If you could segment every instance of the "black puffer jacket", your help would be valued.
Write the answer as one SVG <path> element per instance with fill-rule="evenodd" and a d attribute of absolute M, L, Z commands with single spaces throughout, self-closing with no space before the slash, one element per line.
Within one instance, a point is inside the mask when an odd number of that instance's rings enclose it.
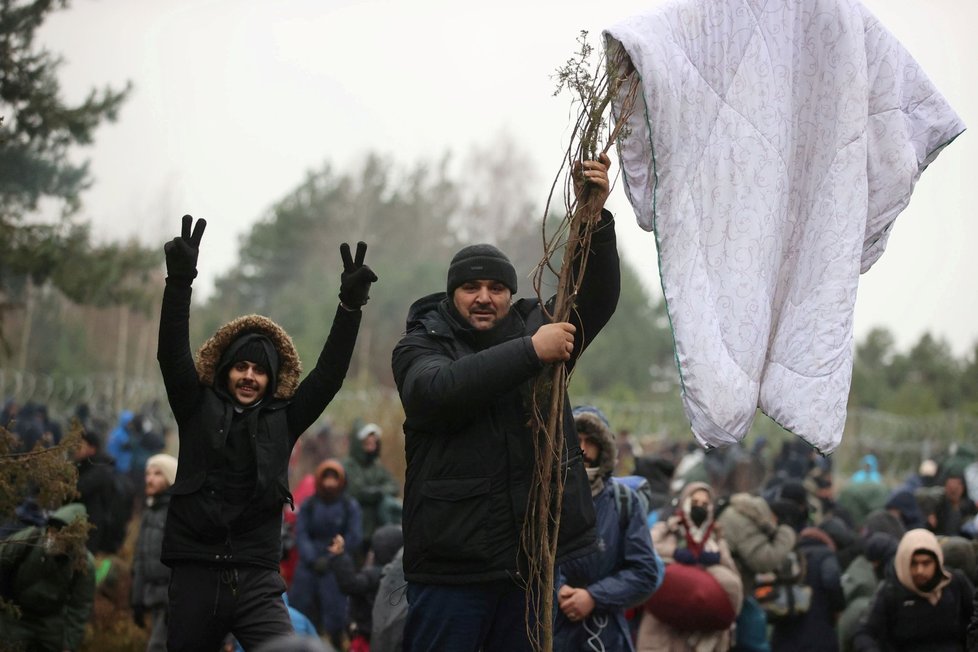
<path fill-rule="evenodd" d="M 455 584 L 511 578 L 525 573 L 525 556 L 518 548 L 535 466 L 533 435 L 528 427 L 530 386 L 543 367 L 534 351 L 531 337 L 546 319 L 538 300 L 516 300 L 500 328 L 510 335 L 484 348 L 450 314 L 449 297 L 439 292 L 416 301 L 409 311 L 406 334 L 393 351 L 393 371 L 406 416 L 404 426 L 407 464 L 404 503 L 404 571 L 408 581 L 444 584 Z M 619 262 L 612 216 L 605 211 L 600 228 L 594 233 L 586 274 L 576 302 L 574 360 L 613 315 L 620 289 Z M 565 398 L 564 425 L 566 471 L 557 555 L 562 560 L 587 552 L 594 541 L 594 509 L 569 402 Z"/>
<path fill-rule="evenodd" d="M 168 279 L 162 305 L 158 357 L 170 406 L 177 423 L 180 444 L 177 478 L 170 490 L 171 497 L 163 544 L 163 561 L 169 565 L 179 561 L 227 564 L 249 564 L 277 570 L 281 553 L 281 507 L 292 500 L 287 481 L 287 465 L 293 447 L 299 436 L 316 420 L 340 388 L 349 366 L 362 313 L 337 307 L 330 333 L 315 367 L 300 384 L 301 364 L 290 337 L 270 319 L 257 315 L 242 316 L 225 325 L 200 348 L 196 365 L 190 351 L 188 326 L 191 288 Z M 234 404 L 222 386 L 222 362 L 225 352 L 240 335 L 252 332 L 266 335 L 278 352 L 279 366 L 268 395 L 256 408 L 255 420 L 249 424 L 252 460 L 256 464 L 254 490 L 244 509 L 229 524 L 223 515 L 227 506 L 219 489 L 224 469 L 224 449 L 235 418 Z"/>

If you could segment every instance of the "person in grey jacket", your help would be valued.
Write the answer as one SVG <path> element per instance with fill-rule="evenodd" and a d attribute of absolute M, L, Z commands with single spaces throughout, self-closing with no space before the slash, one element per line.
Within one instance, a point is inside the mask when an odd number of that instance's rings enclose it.
<path fill-rule="evenodd" d="M 149 613 L 152 627 L 146 652 L 162 652 L 166 650 L 167 627 L 166 611 L 170 570 L 161 560 L 163 536 L 170 497 L 166 492 L 176 479 L 177 460 L 168 454 L 157 454 L 147 460 L 145 468 L 145 507 L 142 514 L 133 556 L 131 593 L 130 600 L 134 622 L 141 628 L 146 627 L 145 616 Z"/>

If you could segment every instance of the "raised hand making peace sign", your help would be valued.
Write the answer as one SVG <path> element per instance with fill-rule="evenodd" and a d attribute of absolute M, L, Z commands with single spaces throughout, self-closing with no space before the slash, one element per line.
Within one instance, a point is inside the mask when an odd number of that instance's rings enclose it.
<path fill-rule="evenodd" d="M 180 279 L 185 279 L 188 283 L 197 276 L 196 266 L 199 250 L 199 244 L 206 226 L 206 220 L 200 218 L 191 232 L 193 218 L 189 215 L 185 215 L 182 220 L 182 230 L 181 235 L 166 243 L 164 247 L 168 277 Z"/>
<path fill-rule="evenodd" d="M 341 244 L 340 249 L 344 267 L 341 277 L 341 285 L 339 295 L 342 305 L 348 309 L 355 310 L 360 308 L 368 301 L 370 285 L 378 280 L 377 275 L 363 262 L 367 248 L 366 242 L 360 241 L 357 245 L 356 258 L 351 257 L 350 246 L 346 243 Z"/>

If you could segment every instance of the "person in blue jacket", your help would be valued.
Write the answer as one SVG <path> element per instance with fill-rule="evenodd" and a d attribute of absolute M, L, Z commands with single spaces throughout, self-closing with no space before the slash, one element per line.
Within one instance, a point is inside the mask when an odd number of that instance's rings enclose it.
<path fill-rule="evenodd" d="M 303 503 L 298 514 L 296 528 L 296 544 L 299 550 L 299 561 L 289 593 L 290 603 L 310 619 L 320 633 L 328 636 L 334 647 L 342 648 L 342 639 L 348 623 L 348 599 L 341 591 L 330 565 L 331 547 L 339 534 L 352 550 L 360 546 L 362 537 L 362 513 L 359 504 L 345 493 L 346 479 L 344 466 L 337 460 L 328 458 L 318 466 L 316 472 L 316 493 Z"/>
<path fill-rule="evenodd" d="M 663 564 L 654 549 L 641 502 L 630 488 L 611 479 L 617 453 L 613 433 L 603 413 L 590 405 L 574 409 L 574 419 L 584 457 L 596 514 L 596 530 L 599 541 L 597 551 L 561 564 L 557 570 L 557 606 L 554 624 L 554 650 L 576 650 L 633 651 L 634 646 L 625 614 L 626 609 L 645 602 L 663 581 Z"/>

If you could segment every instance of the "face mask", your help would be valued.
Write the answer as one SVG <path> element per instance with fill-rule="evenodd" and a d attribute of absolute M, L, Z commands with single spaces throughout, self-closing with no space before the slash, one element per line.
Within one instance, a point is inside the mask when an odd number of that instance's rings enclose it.
<path fill-rule="evenodd" d="M 708 515 L 708 511 L 707 507 L 700 505 L 695 505 L 690 508 L 690 518 L 697 527 L 702 526 Z"/>

